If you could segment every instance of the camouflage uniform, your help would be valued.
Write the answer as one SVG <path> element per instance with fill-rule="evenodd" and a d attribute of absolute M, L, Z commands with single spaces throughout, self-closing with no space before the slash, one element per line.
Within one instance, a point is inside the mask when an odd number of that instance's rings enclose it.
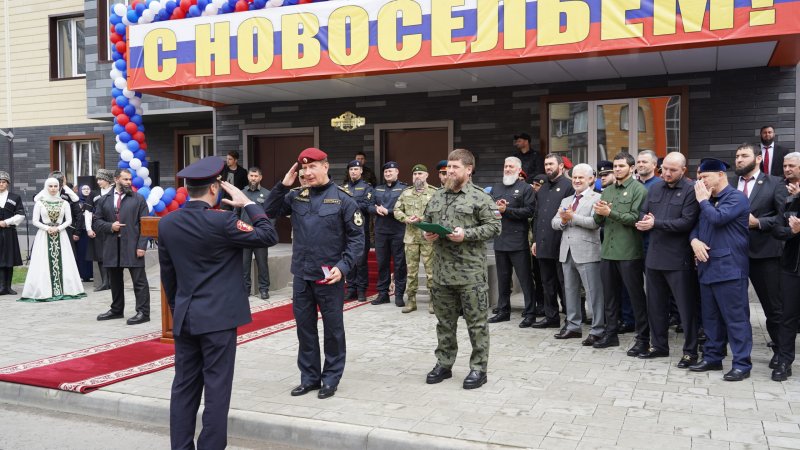
<path fill-rule="evenodd" d="M 450 229 L 462 226 L 465 234 L 463 242 L 457 243 L 441 237 L 433 242 L 433 279 L 430 285 L 436 315 L 438 320 L 437 329 L 438 344 L 435 354 L 440 366 L 449 369 L 453 366 L 457 352 L 457 324 L 459 313 L 463 312 L 473 350 L 470 359 L 470 369 L 486 372 L 488 363 L 489 341 L 489 332 L 487 324 L 488 295 L 486 242 L 499 234 L 501 230 L 501 214 L 489 195 L 469 182 L 458 193 L 443 188 L 435 192 L 425 211 L 423 221 L 441 224 Z"/>
<path fill-rule="evenodd" d="M 429 290 L 432 276 L 431 260 L 432 256 L 432 244 L 425 240 L 420 229 L 407 223 L 403 241 L 405 245 L 405 253 L 407 268 L 407 282 L 406 291 L 408 298 L 407 304 L 402 312 L 406 313 L 416 310 L 416 296 L 418 288 L 418 279 L 420 256 L 422 259 L 427 277 L 427 286 Z M 427 204 L 437 190 L 426 183 L 424 188 L 421 192 L 417 192 L 413 185 L 402 192 L 394 208 L 394 217 L 399 221 L 404 222 L 408 218 L 415 215 L 422 218 Z M 429 301 L 429 312 L 433 313 L 433 303 Z"/>

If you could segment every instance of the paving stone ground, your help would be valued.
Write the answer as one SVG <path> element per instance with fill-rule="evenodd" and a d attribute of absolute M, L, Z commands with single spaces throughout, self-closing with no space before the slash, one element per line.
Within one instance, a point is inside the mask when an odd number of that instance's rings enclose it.
<path fill-rule="evenodd" d="M 460 383 L 468 372 L 469 340 L 462 320 L 459 331 L 459 354 L 452 379 L 436 385 L 426 385 L 425 374 L 435 365 L 435 316 L 427 314 L 427 297 L 420 298 L 420 310 L 406 315 L 393 305 L 367 305 L 345 313 L 348 354 L 345 374 L 334 398 L 319 401 L 314 395 L 291 397 L 288 392 L 300 381 L 296 363 L 297 341 L 295 331 L 289 330 L 239 346 L 230 417 L 254 420 L 236 430 L 274 426 L 269 438 L 310 446 L 316 432 L 325 437 L 326 426 L 338 430 L 331 436 L 344 436 L 355 429 L 370 432 L 373 446 L 380 447 L 379 436 L 400 436 L 419 447 L 494 446 L 559 449 L 633 448 L 716 449 L 800 448 L 800 376 L 783 383 L 771 382 L 763 312 L 756 301 L 750 303 L 754 337 L 752 378 L 736 384 L 722 381 L 722 372 L 693 373 L 674 367 L 681 355 L 678 334 L 671 332 L 672 357 L 646 361 L 624 355 L 634 337 L 623 334 L 620 348 L 598 350 L 581 346 L 579 340 L 556 341 L 552 336 L 556 330 L 518 329 L 521 298 L 513 296 L 512 322 L 492 324 L 488 383 L 478 390 L 464 391 Z M 128 327 L 122 320 L 96 322 L 96 315 L 107 310 L 111 293 L 89 293 L 88 299 L 42 304 L 19 303 L 9 296 L 0 297 L 0 366 L 46 357 L 160 329 L 158 292 L 153 288 L 151 323 Z M 163 417 L 174 372 L 169 369 L 105 387 L 86 396 L 104 399 L 135 398 L 153 406 L 155 416 Z M 39 388 L 19 388 L 0 382 L 0 402 L 21 403 Z M 54 410 L 70 403 L 75 393 L 44 393 Z M 344 437 L 339 441 L 324 441 L 328 448 L 350 447 Z M 273 291 L 271 301 L 289 298 L 289 289 Z M 127 316 L 133 315 L 133 292 L 127 291 Z M 150 286 L 159 286 L 156 267 L 149 270 Z M 280 431 L 297 427 L 300 434 Z M 253 305 L 263 302 L 251 296 Z"/>

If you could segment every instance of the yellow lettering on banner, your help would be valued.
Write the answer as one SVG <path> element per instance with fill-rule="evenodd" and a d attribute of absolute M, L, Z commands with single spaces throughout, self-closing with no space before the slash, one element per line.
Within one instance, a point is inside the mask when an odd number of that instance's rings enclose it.
<path fill-rule="evenodd" d="M 477 33 L 475 39 L 471 44 L 470 49 L 471 53 L 478 53 L 493 50 L 496 46 L 498 42 L 499 27 L 498 23 L 499 17 L 499 0 L 478 0 L 476 12 L 477 18 Z"/>
<path fill-rule="evenodd" d="M 422 21 L 422 11 L 420 6 L 417 2 L 410 0 L 394 0 L 383 6 L 378 13 L 378 49 L 380 56 L 389 61 L 403 61 L 412 58 L 418 54 L 421 49 L 422 41 L 422 34 L 403 34 L 400 50 L 397 45 L 398 30 L 397 23 L 398 13 L 402 14 L 402 22 L 403 26 L 421 25 Z"/>
<path fill-rule="evenodd" d="M 195 26 L 196 54 L 196 76 L 211 76 L 211 55 L 214 54 L 214 75 L 230 75 L 230 22 L 219 22 L 214 24 L 214 42 L 211 41 L 211 24 L 203 24 Z"/>
<path fill-rule="evenodd" d="M 641 37 L 643 34 L 643 23 L 629 24 L 626 23 L 626 13 L 630 10 L 636 10 L 641 8 L 641 0 L 617 0 L 615 1 L 605 1 L 601 2 L 602 6 L 601 25 L 601 40 L 608 40 Z"/>
<path fill-rule="evenodd" d="M 369 51 L 369 16 L 366 10 L 358 6 L 344 6 L 333 11 L 328 20 L 328 50 L 331 60 L 336 64 L 342 66 L 355 65 L 365 60 Z M 350 26 L 350 52 L 347 51 L 347 31 L 346 27 L 348 17 Z"/>
<path fill-rule="evenodd" d="M 159 44 L 160 42 L 162 51 L 175 51 L 177 47 L 177 39 L 173 30 L 161 28 L 152 30 L 146 34 L 143 44 L 144 72 L 146 78 L 152 81 L 163 81 L 167 80 L 175 75 L 177 67 L 177 63 L 176 58 L 163 58 L 161 68 L 159 66 Z"/>
<path fill-rule="evenodd" d="M 504 0 L 504 49 L 513 49 L 524 48 L 526 45 L 526 0 Z"/>
<path fill-rule="evenodd" d="M 319 41 L 315 37 L 319 31 L 320 26 L 318 17 L 311 13 L 300 13 L 296 14 L 290 14 L 282 16 L 282 65 L 283 69 L 296 69 L 313 67 L 319 63 L 321 56 L 321 46 Z M 300 49 L 301 44 L 303 48 L 301 56 Z"/>
<path fill-rule="evenodd" d="M 432 56 L 443 56 L 461 54 L 465 53 L 466 49 L 466 42 L 461 41 L 453 42 L 452 37 L 452 30 L 463 29 L 464 25 L 463 17 L 454 17 L 452 14 L 452 8 L 456 6 L 464 6 L 464 0 L 436 0 L 431 2 L 431 52 Z"/>
<path fill-rule="evenodd" d="M 239 27 L 237 31 L 238 65 L 242 71 L 251 74 L 263 72 L 267 70 L 272 65 L 274 57 L 274 41 L 273 43 L 274 29 L 272 24 L 267 18 L 255 17 L 244 20 Z M 254 36 L 257 42 L 257 55 L 254 55 Z M 257 58 L 254 62 L 254 56 Z"/>
<path fill-rule="evenodd" d="M 776 13 L 773 8 L 774 4 L 774 0 L 752 0 L 752 5 L 753 11 L 750 12 L 749 21 L 750 26 L 758 26 L 775 24 L 776 17 Z"/>
<path fill-rule="evenodd" d="M 701 31 L 709 0 L 654 0 L 654 35 L 661 35 L 676 34 L 676 24 L 677 4 L 680 5 L 681 14 L 683 25 L 683 31 L 687 33 Z M 710 0 L 709 12 L 710 16 L 709 25 L 709 30 L 729 29 L 734 27 L 734 0 Z"/>
<path fill-rule="evenodd" d="M 580 0 L 568 0 L 564 1 L 554 0 L 537 0 L 537 25 L 538 31 L 537 40 L 538 46 L 546 46 L 559 45 L 580 42 L 588 37 L 590 29 L 590 9 L 588 4 Z M 562 13 L 566 18 L 566 28 L 565 32 L 560 32 L 560 20 Z"/>

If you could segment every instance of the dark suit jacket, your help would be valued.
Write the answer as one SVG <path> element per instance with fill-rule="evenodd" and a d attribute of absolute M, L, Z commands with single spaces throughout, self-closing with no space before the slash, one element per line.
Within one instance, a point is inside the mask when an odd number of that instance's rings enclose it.
<path fill-rule="evenodd" d="M 647 268 L 658 270 L 691 270 L 694 263 L 693 254 L 689 242 L 689 235 L 696 224 L 699 214 L 699 206 L 695 196 L 694 183 L 684 176 L 673 188 L 664 182 L 653 185 L 649 191 L 641 209 L 641 217 L 651 212 L 655 219 L 653 228 L 649 233 L 649 242 L 652 250 L 647 252 L 645 264 Z"/>
<path fill-rule="evenodd" d="M 697 268 L 699 281 L 703 284 L 710 284 L 727 281 L 747 278 L 749 274 L 749 260 L 747 256 L 749 236 L 748 227 L 749 206 L 747 197 L 733 186 L 726 186 L 716 197 L 699 202 L 700 208 L 700 214 L 698 222 L 690 235 L 690 241 L 696 238 L 703 242 L 710 248 L 708 252 L 709 258 L 707 262 L 698 262 Z"/>
<path fill-rule="evenodd" d="M 535 195 L 534 239 L 535 237 L 537 258 L 543 258 L 558 259 L 560 255 L 561 231 L 553 229 L 551 222 L 564 198 L 574 195 L 575 192 L 570 180 L 561 174 L 555 181 L 546 181 Z"/>
<path fill-rule="evenodd" d="M 782 179 L 784 178 L 783 165 L 784 156 L 790 152 L 787 149 L 774 143 L 772 159 L 771 162 L 771 170 L 770 174 L 779 178 Z M 762 145 L 759 141 L 758 143 L 754 144 L 759 151 L 762 149 Z M 760 168 L 762 174 L 764 171 L 763 162 Z"/>
<path fill-rule="evenodd" d="M 233 211 L 209 210 L 209 205 L 202 201 L 189 201 L 186 206 L 163 217 L 159 224 L 159 255 L 161 278 L 165 294 L 174 316 L 174 334 L 178 337 L 183 329 L 195 335 L 235 328 L 251 321 L 249 303 L 242 276 L 242 249 L 273 246 L 277 241 L 277 233 L 260 206 L 253 204 L 246 206 L 245 210 L 252 221 L 252 226 L 237 219 Z M 188 322 L 188 328 L 184 328 L 184 322 Z"/>
<path fill-rule="evenodd" d="M 136 249 L 146 250 L 147 238 L 140 235 L 140 218 L 148 215 L 148 208 L 144 197 L 136 193 L 123 197 L 119 210 L 119 222 L 126 225 L 116 233 L 112 231 L 112 224 L 116 221 L 117 214 L 115 210 L 115 195 L 113 191 L 100 198 L 99 203 L 95 208 L 95 213 L 92 224 L 93 228 L 96 233 L 105 235 L 103 250 L 103 267 L 144 267 L 144 258 L 137 258 Z"/>
<path fill-rule="evenodd" d="M 749 228 L 749 258 L 758 259 L 780 257 L 783 251 L 783 242 L 772 237 L 772 229 L 782 224 L 786 198 L 788 194 L 785 184 L 778 178 L 760 172 L 756 180 L 752 191 L 749 196 L 750 212 L 759 220 L 760 228 Z M 728 181 L 732 187 L 737 188 L 739 181 L 739 177 L 731 176 Z"/>
<path fill-rule="evenodd" d="M 494 240 L 494 251 L 529 251 L 528 241 L 529 221 L 534 215 L 534 191 L 530 184 L 522 180 L 518 180 L 510 186 L 499 183 L 492 188 L 491 194 L 494 200 L 504 199 L 508 202 L 505 211 L 502 215 L 502 224 L 501 233 Z"/>

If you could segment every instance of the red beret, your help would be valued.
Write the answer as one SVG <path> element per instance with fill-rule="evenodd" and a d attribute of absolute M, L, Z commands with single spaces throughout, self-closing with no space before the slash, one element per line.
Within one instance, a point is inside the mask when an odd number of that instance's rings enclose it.
<path fill-rule="evenodd" d="M 567 157 L 566 156 L 562 156 L 562 159 L 565 169 L 569 170 L 572 169 L 573 165 L 572 161 Z"/>
<path fill-rule="evenodd" d="M 302 151 L 298 157 L 298 164 L 306 164 L 327 159 L 328 155 L 321 150 L 316 148 L 307 148 Z"/>

